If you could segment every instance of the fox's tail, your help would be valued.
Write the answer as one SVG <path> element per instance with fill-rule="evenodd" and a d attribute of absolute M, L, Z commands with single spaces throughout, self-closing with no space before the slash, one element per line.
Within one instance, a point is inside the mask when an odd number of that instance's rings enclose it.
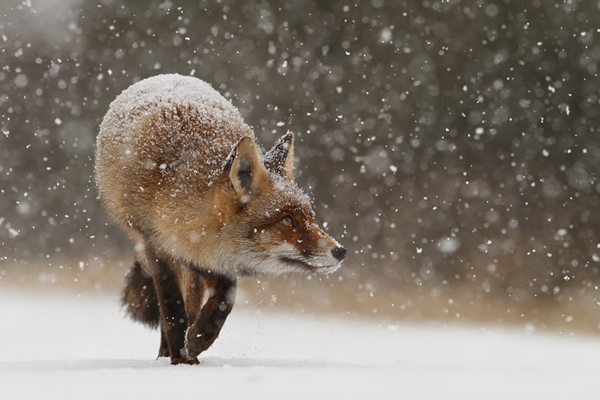
<path fill-rule="evenodd" d="M 158 328 L 160 313 L 156 291 L 152 277 L 144 270 L 137 260 L 127 274 L 126 279 L 125 286 L 122 292 L 121 303 L 125 309 L 127 314 L 135 321 L 139 322 L 152 328 Z"/>

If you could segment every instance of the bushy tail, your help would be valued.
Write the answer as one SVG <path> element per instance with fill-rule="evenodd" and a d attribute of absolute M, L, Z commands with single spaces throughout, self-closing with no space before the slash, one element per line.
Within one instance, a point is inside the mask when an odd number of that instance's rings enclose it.
<path fill-rule="evenodd" d="M 122 292 L 121 303 L 125 309 L 127 314 L 135 321 L 139 322 L 152 328 L 157 328 L 159 325 L 159 320 L 160 314 L 157 295 L 152 277 L 144 270 L 137 260 L 127 274 L 126 279 L 125 286 Z"/>

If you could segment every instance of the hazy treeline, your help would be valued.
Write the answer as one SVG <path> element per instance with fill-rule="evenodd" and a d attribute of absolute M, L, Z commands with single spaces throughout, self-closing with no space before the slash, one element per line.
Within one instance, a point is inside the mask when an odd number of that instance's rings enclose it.
<path fill-rule="evenodd" d="M 27 264 L 75 254 L 90 257 L 112 256 L 131 251 L 123 235 L 108 224 L 97 200 L 93 180 L 94 144 L 99 122 L 115 95 L 135 81 L 159 73 L 191 74 L 209 82 L 237 106 L 266 148 L 289 129 L 297 135 L 298 181 L 314 197 L 317 216 L 351 251 L 341 277 L 364 277 L 399 291 L 418 286 L 436 295 L 457 286 L 479 299 L 493 298 L 516 302 L 537 298 L 564 301 L 563 293 L 595 301 L 600 257 L 599 214 L 600 120 L 599 36 L 600 10 L 597 2 L 497 1 L 486 0 L 324 1 L 92 1 L 46 2 L 38 6 L 11 0 L 0 4 L 0 125 L 0 264 Z"/>

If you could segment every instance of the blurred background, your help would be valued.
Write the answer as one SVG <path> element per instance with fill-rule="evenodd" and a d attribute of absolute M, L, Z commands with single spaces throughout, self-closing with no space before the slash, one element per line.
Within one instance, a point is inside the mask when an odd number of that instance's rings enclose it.
<path fill-rule="evenodd" d="M 597 1 L 437 0 L 286 1 L 24 0 L 2 0 L 0 10 L 0 289 L 25 287 L 117 292 L 134 257 L 126 236 L 110 224 L 100 206 L 93 179 L 95 136 L 108 105 L 122 90 L 138 80 L 160 73 L 190 74 L 208 82 L 237 106 L 266 149 L 288 130 L 297 135 L 297 182 L 314 197 L 318 220 L 351 251 L 341 270 L 328 277 L 288 276 L 270 279 L 245 279 L 241 301 L 267 307 L 440 323 L 463 322 L 507 323 L 524 330 L 599 333 L 600 199 L 600 77 L 600 5 Z"/>

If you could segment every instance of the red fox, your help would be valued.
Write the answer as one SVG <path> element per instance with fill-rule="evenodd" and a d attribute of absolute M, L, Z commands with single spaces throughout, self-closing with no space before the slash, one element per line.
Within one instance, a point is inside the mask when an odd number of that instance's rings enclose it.
<path fill-rule="evenodd" d="M 111 219 L 128 233 L 133 242 L 136 260 L 128 273 L 122 299 L 126 311 L 134 320 L 162 330 L 159 356 L 170 357 L 172 364 L 198 364 L 197 356 L 214 342 L 234 304 L 237 278 L 245 276 L 269 275 L 290 272 L 327 274 L 337 270 L 346 254 L 346 250 L 316 225 L 309 197 L 295 184 L 293 162 L 294 136 L 290 133 L 285 135 L 265 154 L 257 147 L 252 129 L 245 124 L 237 109 L 208 84 L 196 78 L 177 75 L 158 75 L 133 84 L 113 101 L 101 124 L 97 142 L 95 175 L 100 197 Z"/>

